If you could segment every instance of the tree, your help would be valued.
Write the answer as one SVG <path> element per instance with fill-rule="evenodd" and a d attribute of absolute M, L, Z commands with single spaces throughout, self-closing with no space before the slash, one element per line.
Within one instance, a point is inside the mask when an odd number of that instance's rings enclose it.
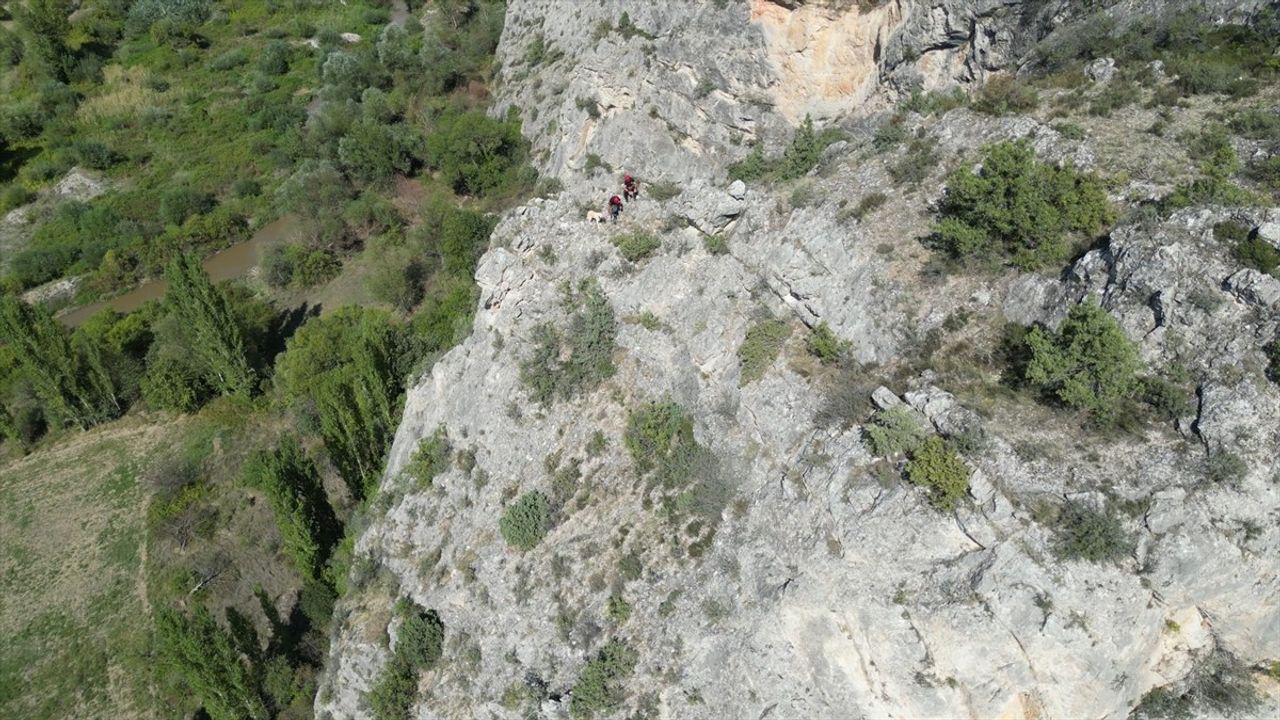
<path fill-rule="evenodd" d="M 62 422 L 69 422 L 85 428 L 120 414 L 123 409 L 115 381 L 99 346 L 89 338 L 75 338 L 43 308 L 30 305 L 9 294 L 0 299 L 0 337 L 15 347 L 14 357 L 18 358 L 44 408 L 46 417 Z"/>
<path fill-rule="evenodd" d="M 320 578 L 329 552 L 337 538 L 338 523 L 326 498 L 315 466 L 292 435 L 285 435 L 274 450 L 258 450 L 251 455 L 244 468 L 244 483 L 265 493 L 274 513 L 285 551 L 306 580 L 314 581 Z"/>
<path fill-rule="evenodd" d="M 166 278 L 168 282 L 167 301 L 171 311 L 181 324 L 192 333 L 193 344 L 189 351 L 198 358 L 210 384 L 218 393 L 225 395 L 249 395 L 254 389 L 256 374 L 249 362 L 248 351 L 243 332 L 225 292 L 211 283 L 197 256 L 190 253 L 181 253 L 171 261 L 166 271 Z"/>
<path fill-rule="evenodd" d="M 160 654 L 172 663 L 177 673 L 199 697 L 212 720 L 266 720 L 269 716 L 265 701 L 250 669 L 243 660 L 232 635 L 218 625 L 205 607 L 199 606 L 190 617 L 173 608 L 162 608 L 156 616 L 157 642 Z"/>
<path fill-rule="evenodd" d="M 71 31 L 70 15 L 76 9 L 73 0 L 29 0 L 25 3 L 13 3 L 12 7 L 18 24 L 25 33 L 24 42 L 30 56 L 50 75 L 60 81 L 66 80 L 75 58 L 68 42 Z"/>
<path fill-rule="evenodd" d="M 1056 332 L 1037 327 L 1028 334 L 1026 341 L 1031 353 L 1025 376 L 1030 383 L 1072 407 L 1088 411 L 1100 421 L 1112 420 L 1139 386 L 1137 374 L 1141 367 L 1137 350 L 1118 323 L 1105 309 L 1091 301 L 1074 306 Z"/>
<path fill-rule="evenodd" d="M 402 125 L 385 125 L 370 121 L 362 121 L 354 124 L 338 142 L 338 158 L 343 167 L 353 178 L 376 185 L 387 184 L 395 174 L 408 174 L 414 163 L 413 151 L 416 144 L 412 131 Z"/>
<path fill-rule="evenodd" d="M 376 484 L 382 470 L 382 459 L 396 427 L 396 404 L 403 389 L 406 355 L 400 330 L 386 312 L 358 307 L 348 307 L 305 324 L 292 339 L 277 364 L 276 381 L 288 400 L 309 408 L 319 425 L 326 449 L 355 498 L 361 498 Z"/>
<path fill-rule="evenodd" d="M 1094 176 L 1040 162 L 1028 141 L 994 144 L 984 149 L 981 168 L 977 173 L 966 167 L 951 174 L 940 208 L 942 219 L 934 228 L 934 240 L 941 248 L 956 258 L 1004 255 L 1016 265 L 1030 268 L 1062 260 L 1068 252 L 1067 236 L 1071 234 L 1089 234 L 1099 231 L 1112 217 L 1101 182 Z"/>
<path fill-rule="evenodd" d="M 825 146 L 821 141 L 814 129 L 812 118 L 807 114 L 800 127 L 796 130 L 792 142 L 785 151 L 782 160 L 781 172 L 783 179 L 794 179 L 802 177 L 817 165 Z"/>
<path fill-rule="evenodd" d="M 427 158 L 430 165 L 439 171 L 446 182 L 458 193 L 473 195 L 484 195 L 507 189 L 514 181 L 514 171 L 524 164 L 527 153 L 527 144 L 521 134 L 519 121 L 514 119 L 500 120 L 492 118 L 478 110 L 444 115 L 427 139 Z"/>

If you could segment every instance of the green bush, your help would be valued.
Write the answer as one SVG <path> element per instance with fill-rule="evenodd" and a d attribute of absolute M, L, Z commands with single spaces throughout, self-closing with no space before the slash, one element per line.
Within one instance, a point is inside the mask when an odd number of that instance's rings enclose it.
<path fill-rule="evenodd" d="M 704 247 L 709 254 L 714 255 L 724 255 L 729 253 L 729 246 L 726 238 L 722 235 L 705 235 L 703 238 Z"/>
<path fill-rule="evenodd" d="M 1220 484 L 1237 484 L 1245 478 L 1249 469 L 1245 460 L 1238 455 L 1227 451 L 1217 451 L 1210 455 L 1205 462 L 1205 475 L 1212 482 Z"/>
<path fill-rule="evenodd" d="M 499 521 L 500 533 L 509 546 L 525 552 L 535 548 L 548 532 L 550 520 L 550 502 L 546 495 L 536 490 L 525 494 L 507 507 Z"/>
<path fill-rule="evenodd" d="M 391 657 L 371 689 L 367 698 L 375 720 L 409 720 L 411 708 L 416 698 L 419 672 L 433 668 L 442 655 L 444 636 L 444 625 L 435 611 L 427 611 L 410 601 L 402 599 L 397 604 L 397 613 L 402 619 L 395 647 Z"/>
<path fill-rule="evenodd" d="M 928 434 L 910 410 L 903 406 L 899 405 L 877 412 L 870 423 L 865 427 L 864 432 L 874 454 L 886 458 L 891 458 L 904 453 L 908 454 L 913 453 L 921 446 Z"/>
<path fill-rule="evenodd" d="M 1136 347 L 1128 338 L 1119 324 L 1109 313 L 1094 302 L 1085 302 L 1073 307 L 1057 332 L 1036 327 L 1025 338 L 1031 353 L 1024 378 L 1033 386 L 1071 407 L 1087 411 L 1098 421 L 1106 422 L 1114 419 L 1138 388 L 1137 374 L 1141 367 Z"/>
<path fill-rule="evenodd" d="M 637 230 L 626 234 L 616 236 L 611 240 L 626 260 L 630 262 L 636 262 L 649 257 L 661 246 L 660 240 L 652 233 Z"/>
<path fill-rule="evenodd" d="M 545 404 L 557 399 L 566 399 L 594 388 L 617 371 L 611 357 L 616 347 L 617 323 L 612 309 L 597 283 L 586 279 L 577 289 L 566 294 L 563 306 L 578 308 L 570 317 L 564 331 L 552 323 L 545 323 L 534 329 L 534 351 L 521 365 L 521 378 L 536 401 Z"/>
<path fill-rule="evenodd" d="M 1095 563 L 1116 560 L 1129 554 L 1134 544 L 1125 532 L 1120 518 L 1111 507 L 1101 510 L 1077 501 L 1068 501 L 1059 511 L 1055 520 L 1056 530 L 1055 552 L 1060 558 L 1068 560 L 1081 559 Z"/>
<path fill-rule="evenodd" d="M 35 194 L 21 185 L 13 184 L 5 187 L 3 191 L 0 191 L 0 215 L 6 214 L 11 210 L 26 204 L 35 199 Z"/>
<path fill-rule="evenodd" d="M 1101 230 L 1113 217 L 1099 179 L 1091 174 L 1082 174 L 1069 167 L 1060 168 L 1039 161 L 1028 141 L 990 145 L 983 152 L 982 168 L 976 173 L 966 167 L 950 175 L 941 206 L 941 221 L 934 226 L 934 242 L 955 258 L 1004 256 L 1020 267 L 1039 267 L 1064 260 L 1069 252 L 1068 239 L 1071 235 L 1089 237 Z"/>
<path fill-rule="evenodd" d="M 694 437 L 692 420 L 682 406 L 669 399 L 659 402 L 652 402 L 630 413 L 624 435 L 624 444 L 632 459 L 634 468 L 640 477 L 653 477 L 657 484 L 669 488 L 681 486 L 688 480 L 700 448 Z"/>
<path fill-rule="evenodd" d="M 825 321 L 821 321 L 813 328 L 806 341 L 807 349 L 825 365 L 836 364 L 848 354 L 852 347 L 851 341 L 843 340 L 836 336 Z"/>
<path fill-rule="evenodd" d="M 1219 646 L 1213 653 L 1198 661 L 1189 676 L 1176 686 L 1157 687 L 1145 694 L 1130 716 L 1130 720 L 1187 720 L 1194 717 L 1247 717 L 1253 714 L 1262 699 L 1256 686 L 1251 668 Z"/>
<path fill-rule="evenodd" d="M 519 120 L 512 116 L 505 120 L 494 119 L 479 111 L 447 114 L 439 119 L 433 131 L 428 134 L 426 144 L 427 162 L 456 193 L 483 196 L 508 191 L 521 182 L 535 180 L 527 166 L 528 146 L 521 133 Z"/>
<path fill-rule="evenodd" d="M 983 113 L 997 116 L 1032 112 L 1039 106 L 1039 96 L 1035 89 L 1008 75 L 1001 75 L 990 80 L 984 85 L 973 105 L 974 109 Z"/>
<path fill-rule="evenodd" d="M 682 192 L 682 188 L 678 184 L 668 181 L 658 181 L 650 184 L 645 188 L 646 194 L 653 199 L 660 201 L 664 201 L 669 200 L 677 196 Z"/>
<path fill-rule="evenodd" d="M 744 181 L 781 179 L 792 180 L 802 177 L 815 167 L 821 158 L 822 153 L 827 147 L 841 138 L 841 133 L 834 129 L 816 132 L 811 116 L 807 115 L 781 158 L 772 159 L 766 158 L 762 144 L 757 143 L 748 157 L 729 166 L 728 171 L 730 178 Z"/>
<path fill-rule="evenodd" d="M 604 714 L 614 713 L 620 708 L 625 697 L 625 689 L 622 684 L 634 671 L 638 658 L 636 653 L 620 641 L 612 640 L 603 647 L 597 656 L 586 664 L 580 672 L 571 695 L 570 716 L 576 720 L 586 720 L 595 717 L 597 713 Z"/>
<path fill-rule="evenodd" d="M 1266 372 L 1267 377 L 1273 382 L 1280 383 L 1280 337 L 1278 337 L 1263 347 L 1264 354 L 1268 361 Z"/>
<path fill-rule="evenodd" d="M 406 471 L 422 486 L 429 486 L 435 477 L 449 468 L 451 448 L 445 428 L 441 426 L 431 435 L 420 439 L 418 446 L 406 467 Z"/>
<path fill-rule="evenodd" d="M 748 328 L 743 341 L 737 352 L 741 367 L 740 386 L 744 386 L 761 378 L 777 359 L 785 342 L 791 334 L 791 326 L 784 320 L 768 319 L 758 322 Z"/>
<path fill-rule="evenodd" d="M 964 498 L 968 490 L 971 471 L 957 455 L 952 447 L 939 436 L 931 436 L 913 454 L 906 467 L 908 479 L 914 484 L 927 489 L 930 494 L 930 501 L 938 510 L 951 510 Z"/>
<path fill-rule="evenodd" d="M 625 624 L 631 615 L 632 609 L 631 605 L 621 594 L 614 594 L 609 597 L 607 608 L 607 614 L 610 620 L 619 625 Z"/>
<path fill-rule="evenodd" d="M 895 185 L 907 185 L 917 188 L 931 174 L 938 164 L 936 149 L 937 143 L 932 137 L 922 133 L 911 139 L 903 156 L 897 160 L 889 164 L 887 169 Z"/>
<path fill-rule="evenodd" d="M 1236 245 L 1232 252 L 1234 258 L 1242 264 L 1264 273 L 1271 273 L 1280 267 L 1280 250 L 1256 235 L 1250 235 Z"/>

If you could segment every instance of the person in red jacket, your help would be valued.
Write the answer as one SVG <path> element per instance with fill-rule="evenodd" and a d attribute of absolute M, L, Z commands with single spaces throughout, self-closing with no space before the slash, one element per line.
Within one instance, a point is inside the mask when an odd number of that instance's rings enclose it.
<path fill-rule="evenodd" d="M 635 200 L 638 196 L 638 182 L 630 175 L 624 175 L 623 181 L 624 183 L 624 198 L 628 201 Z"/>
<path fill-rule="evenodd" d="M 622 209 L 623 201 L 619 196 L 613 195 L 609 201 L 609 213 L 610 221 L 616 223 L 619 215 Z"/>

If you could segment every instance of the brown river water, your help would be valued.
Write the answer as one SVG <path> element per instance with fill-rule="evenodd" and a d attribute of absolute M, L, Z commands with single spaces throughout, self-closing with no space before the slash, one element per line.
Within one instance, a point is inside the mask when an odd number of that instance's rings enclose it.
<path fill-rule="evenodd" d="M 270 223 L 262 228 L 249 239 L 220 251 L 205 259 L 202 265 L 214 283 L 242 276 L 259 264 L 263 247 L 279 240 L 287 239 L 298 227 L 297 217 L 285 216 Z M 125 313 L 135 310 L 150 300 L 162 298 L 167 288 L 167 282 L 160 278 L 148 281 L 125 293 L 106 300 L 79 307 L 58 316 L 58 320 L 70 327 L 75 327 L 106 307 L 118 312 Z"/>

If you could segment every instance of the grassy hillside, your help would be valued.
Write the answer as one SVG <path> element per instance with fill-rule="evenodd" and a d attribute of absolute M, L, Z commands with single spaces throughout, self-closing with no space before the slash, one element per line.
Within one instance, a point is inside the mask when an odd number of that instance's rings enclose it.
<path fill-rule="evenodd" d="M 0 466 L 0 612 L 0 633 L 6 640 L 6 650 L 0 654 L 0 716 L 17 720 L 69 717 L 145 718 L 155 715 L 148 671 L 151 635 L 143 572 L 145 525 L 145 493 L 139 482 L 140 469 L 157 450 L 162 451 L 181 427 L 130 419 L 87 433 Z"/>

